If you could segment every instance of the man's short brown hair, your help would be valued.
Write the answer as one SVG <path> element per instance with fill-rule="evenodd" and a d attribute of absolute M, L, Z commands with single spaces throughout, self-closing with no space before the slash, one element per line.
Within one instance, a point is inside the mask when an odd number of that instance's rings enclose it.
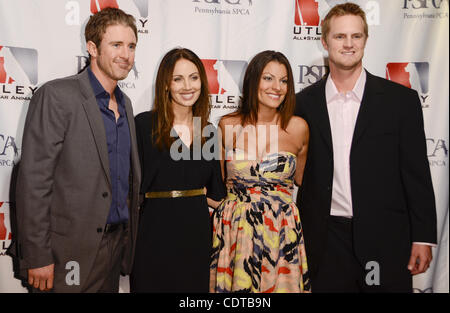
<path fill-rule="evenodd" d="M 326 40 L 327 35 L 330 31 L 330 22 L 332 18 L 336 16 L 338 17 L 348 15 L 352 15 L 359 16 L 362 18 L 364 25 L 364 33 L 368 38 L 368 26 L 365 13 L 359 5 L 349 2 L 337 5 L 332 8 L 328 13 L 322 23 L 322 39 Z"/>
<path fill-rule="evenodd" d="M 85 29 L 85 36 L 86 42 L 91 41 L 96 45 L 97 49 L 100 49 L 100 44 L 108 26 L 114 25 L 121 24 L 128 26 L 132 29 L 135 35 L 137 41 L 137 28 L 135 22 L 135 18 L 131 15 L 126 13 L 120 9 L 116 8 L 105 8 L 90 17 Z"/>

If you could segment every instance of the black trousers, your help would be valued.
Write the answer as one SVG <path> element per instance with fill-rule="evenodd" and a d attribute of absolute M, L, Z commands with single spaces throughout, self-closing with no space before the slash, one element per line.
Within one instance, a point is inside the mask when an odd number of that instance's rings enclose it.
<path fill-rule="evenodd" d="M 372 266 L 367 271 L 366 264 L 360 263 L 354 252 L 353 242 L 352 219 L 348 218 L 334 216 L 330 216 L 328 221 L 327 240 L 326 248 L 319 264 L 317 273 L 311 278 L 312 288 L 312 292 L 327 293 L 343 293 L 396 292 L 412 292 L 412 277 L 407 271 L 403 271 L 399 275 L 392 279 L 385 279 L 379 272 L 378 274 L 382 277 L 381 282 L 377 285 Z M 384 270 L 381 266 L 380 270 Z"/>

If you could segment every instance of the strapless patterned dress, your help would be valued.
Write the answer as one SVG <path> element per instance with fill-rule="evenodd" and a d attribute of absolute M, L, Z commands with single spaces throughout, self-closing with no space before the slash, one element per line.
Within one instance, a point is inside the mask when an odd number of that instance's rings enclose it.
<path fill-rule="evenodd" d="M 213 247 L 210 272 L 210 292 L 245 292 L 249 293 L 292 292 L 310 292 L 310 285 L 305 248 L 299 212 L 292 198 L 294 175 L 296 167 L 296 156 L 289 152 L 279 152 L 267 156 L 259 161 L 242 160 L 236 159 L 226 161 L 227 173 L 227 186 L 228 194 L 226 198 L 213 214 Z"/>

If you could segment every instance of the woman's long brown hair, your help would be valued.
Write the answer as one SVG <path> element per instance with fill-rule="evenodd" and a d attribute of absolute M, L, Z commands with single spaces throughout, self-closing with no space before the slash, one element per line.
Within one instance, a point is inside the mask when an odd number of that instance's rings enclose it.
<path fill-rule="evenodd" d="M 202 130 L 208 124 L 208 120 L 210 113 L 210 103 L 208 83 L 205 69 L 199 57 L 191 50 L 184 48 L 174 48 L 167 53 L 163 58 L 161 62 L 157 73 L 155 87 L 155 96 L 154 105 L 152 110 L 157 116 L 156 121 L 153 125 L 153 139 L 156 145 L 161 149 L 165 148 L 170 149 L 170 145 L 175 141 L 175 138 L 170 136 L 170 132 L 173 126 L 174 116 L 172 106 L 170 91 L 170 87 L 174 69 L 176 62 L 181 59 L 185 59 L 191 62 L 197 67 L 201 81 L 201 92 L 199 98 L 193 106 L 193 117 L 200 117 Z M 201 141 L 202 145 L 206 140 L 202 136 Z"/>

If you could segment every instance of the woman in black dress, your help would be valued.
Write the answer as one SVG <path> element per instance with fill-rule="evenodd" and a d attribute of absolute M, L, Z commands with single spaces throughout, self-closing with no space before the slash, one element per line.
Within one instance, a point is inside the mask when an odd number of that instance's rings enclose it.
<path fill-rule="evenodd" d="M 136 116 L 136 130 L 142 170 L 142 181 L 141 192 L 146 198 L 141 210 L 133 271 L 130 278 L 131 292 L 208 292 L 210 255 L 212 243 L 211 225 L 208 204 L 214 208 L 226 194 L 220 170 L 215 133 L 201 130 L 215 130 L 214 126 L 207 124 L 210 108 L 207 77 L 201 60 L 190 50 L 177 48 L 168 52 L 161 61 L 156 79 L 154 108 L 149 112 L 145 112 Z"/>

